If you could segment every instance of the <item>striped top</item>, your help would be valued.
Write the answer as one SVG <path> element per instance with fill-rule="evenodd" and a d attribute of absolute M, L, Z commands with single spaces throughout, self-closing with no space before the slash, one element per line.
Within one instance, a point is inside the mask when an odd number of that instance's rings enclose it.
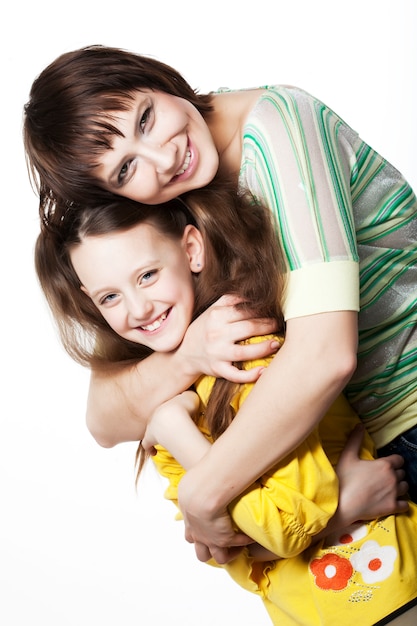
<path fill-rule="evenodd" d="M 359 310 L 359 334 L 358 367 L 346 390 L 347 396 L 380 447 L 416 423 L 417 405 L 417 202 L 413 191 L 398 171 L 371 148 L 336 114 L 319 100 L 298 88 L 275 86 L 264 88 L 243 129 L 243 150 L 239 187 L 248 189 L 270 207 L 276 220 L 277 230 L 288 268 L 287 288 L 283 306 L 286 319 L 323 312 L 342 310 Z"/>

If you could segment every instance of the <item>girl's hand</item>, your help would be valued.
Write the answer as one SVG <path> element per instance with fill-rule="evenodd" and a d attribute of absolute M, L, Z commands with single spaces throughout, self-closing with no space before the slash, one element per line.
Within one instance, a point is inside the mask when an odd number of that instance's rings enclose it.
<path fill-rule="evenodd" d="M 196 375 L 205 374 L 223 378 L 238 383 L 253 382 L 257 380 L 262 370 L 261 366 L 250 370 L 239 370 L 232 362 L 251 360 L 268 356 L 276 352 L 279 347 L 279 343 L 271 340 L 249 345 L 240 345 L 239 342 L 257 336 L 271 333 L 276 330 L 276 321 L 271 319 L 260 319 L 250 317 L 250 313 L 234 306 L 240 301 L 236 296 L 224 295 L 195 320 L 189 327 L 179 350 L 189 366 Z"/>
<path fill-rule="evenodd" d="M 194 391 L 188 390 L 166 402 L 156 409 L 148 423 L 145 434 L 142 440 L 142 448 L 152 455 L 156 454 L 155 444 L 160 444 L 169 451 L 186 470 L 198 462 L 211 445 L 195 424 L 192 418 L 199 409 L 199 398 Z"/>
<path fill-rule="evenodd" d="M 159 444 L 168 450 L 186 471 L 198 463 L 210 447 L 210 443 L 194 422 L 193 418 L 199 409 L 200 403 L 198 396 L 194 391 L 188 390 L 162 404 L 154 413 L 149 421 L 141 446 L 152 455 L 156 454 L 155 444 Z"/>
<path fill-rule="evenodd" d="M 353 431 L 340 458 L 336 469 L 340 485 L 339 505 L 338 514 L 346 519 L 347 525 L 360 520 L 369 520 L 386 515 L 403 512 L 409 508 L 406 496 L 408 485 L 404 479 L 405 473 L 402 467 L 404 462 L 402 456 L 394 455 L 373 460 L 361 460 L 359 455 L 365 427 L 358 425 Z"/>

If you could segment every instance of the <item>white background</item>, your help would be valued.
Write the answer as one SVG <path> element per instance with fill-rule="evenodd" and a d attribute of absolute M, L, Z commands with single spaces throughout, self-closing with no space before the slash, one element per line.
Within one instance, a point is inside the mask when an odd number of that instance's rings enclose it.
<path fill-rule="evenodd" d="M 253 0 L 196 2 L 164 0 L 115 2 L 87 0 L 81 3 L 43 1 L 6 3 L 1 20 L 1 214 L 1 350 L 2 354 L 0 448 L 0 623 L 4 626 L 126 626 L 174 624 L 263 626 L 270 623 L 259 600 L 238 588 L 225 574 L 196 561 L 192 548 L 183 540 L 181 523 L 173 521 L 173 507 L 162 499 L 163 484 L 148 470 L 136 495 L 134 487 L 133 459 L 136 445 L 126 444 L 107 451 L 95 444 L 83 423 L 89 373 L 71 362 L 62 349 L 39 291 L 32 266 L 33 246 L 38 231 L 36 198 L 28 183 L 21 138 L 22 109 L 35 76 L 61 52 L 96 43 L 117 46 L 157 57 L 175 67 L 202 93 L 222 86 L 247 87 L 275 83 L 294 83 L 319 96 L 408 177 L 417 188 L 415 157 L 416 125 L 417 3 L 413 0 L 352 0 L 343 4 L 330 0 Z"/>

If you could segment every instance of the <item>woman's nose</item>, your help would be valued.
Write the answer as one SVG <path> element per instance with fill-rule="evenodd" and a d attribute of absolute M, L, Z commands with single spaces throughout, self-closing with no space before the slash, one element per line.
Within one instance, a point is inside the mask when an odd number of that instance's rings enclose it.
<path fill-rule="evenodd" d="M 157 143 L 149 143 L 142 146 L 142 156 L 147 160 L 153 164 L 157 172 L 163 174 L 168 172 L 174 175 L 181 165 L 178 163 L 177 150 L 176 146 L 171 142 L 169 141 L 163 144 Z"/>

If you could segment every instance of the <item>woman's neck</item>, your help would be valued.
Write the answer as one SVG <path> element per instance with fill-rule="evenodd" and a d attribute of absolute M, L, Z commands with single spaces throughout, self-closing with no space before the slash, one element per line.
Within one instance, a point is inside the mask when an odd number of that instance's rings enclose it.
<path fill-rule="evenodd" d="M 207 119 L 207 123 L 218 151 L 220 161 L 219 168 L 219 172 L 228 177 L 238 177 L 240 169 L 242 156 L 242 142 L 243 128 L 246 120 L 249 114 L 260 95 L 261 90 L 256 89 L 252 90 L 235 91 L 213 94 L 213 104 L 214 110 Z"/>

